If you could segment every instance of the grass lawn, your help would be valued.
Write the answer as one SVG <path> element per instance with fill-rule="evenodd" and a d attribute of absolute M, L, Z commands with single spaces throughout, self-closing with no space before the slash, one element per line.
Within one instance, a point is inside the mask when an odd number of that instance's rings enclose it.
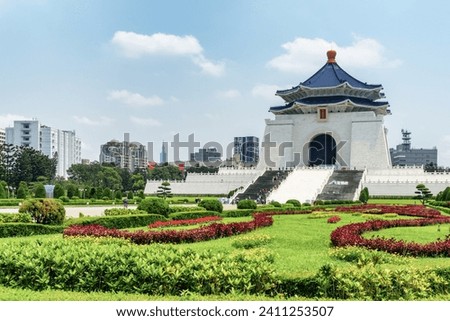
<path fill-rule="evenodd" d="M 291 277 L 304 277 L 316 274 L 320 267 L 330 262 L 341 267 L 347 267 L 352 264 L 330 257 L 330 233 L 339 226 L 359 222 L 363 222 L 368 218 L 363 215 L 357 215 L 338 213 L 341 218 L 340 222 L 333 224 L 327 223 L 327 217 L 311 218 L 311 214 L 291 215 L 282 215 L 274 216 L 274 222 L 272 226 L 259 229 L 244 235 L 265 235 L 270 237 L 270 243 L 260 246 L 275 255 L 274 265 L 278 273 Z M 154 297 L 121 293 L 117 294 L 101 294 L 77 293 L 53 291 L 45 291 L 35 295 L 33 291 L 6 288 L 0 286 L 0 300 L 53 300 L 132 300 L 136 301 L 143 300 L 170 300 L 175 298 L 165 297 Z M 387 229 L 363 235 L 369 237 L 376 235 L 420 242 L 430 242 L 449 234 L 450 224 L 440 226 L 440 231 L 437 231 L 438 226 L 398 228 Z M 236 236 L 204 242 L 174 245 L 179 248 L 188 248 L 198 251 L 210 251 L 230 254 L 237 251 L 250 251 L 234 248 L 233 241 L 243 236 Z M 406 266 L 413 266 L 417 268 L 434 267 L 450 267 L 450 258 L 406 258 Z M 8 238 L 0 239 L 0 246 L 5 242 L 17 242 L 60 239 L 62 235 L 36 235 L 38 236 Z M 238 300 L 265 299 L 256 297 L 238 297 L 216 298 L 224 300 Z M 224 218 L 223 223 L 250 220 L 249 216 L 242 218 Z M 204 298 L 198 297 L 185 299 L 189 300 L 214 300 L 215 298 Z M 387 268 L 398 268 L 387 264 L 383 264 Z M 401 217 L 383 217 L 387 219 L 397 219 Z M 194 228 L 190 227 L 177 227 L 177 229 Z M 153 245 L 148 245 L 150 250 Z"/>
<path fill-rule="evenodd" d="M 368 202 L 368 204 L 377 204 L 396 205 L 419 205 L 421 204 L 419 200 L 415 199 L 369 199 Z"/>

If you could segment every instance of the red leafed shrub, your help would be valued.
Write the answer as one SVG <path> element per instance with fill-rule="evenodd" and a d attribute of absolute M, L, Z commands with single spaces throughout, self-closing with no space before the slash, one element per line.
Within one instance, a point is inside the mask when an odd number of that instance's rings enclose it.
<path fill-rule="evenodd" d="M 450 217 L 441 217 L 407 220 L 393 220 L 389 221 L 381 220 L 369 221 L 362 223 L 356 223 L 343 226 L 338 228 L 331 233 L 331 241 L 334 246 L 362 246 L 371 249 L 375 249 L 402 255 L 423 256 L 441 256 L 450 257 L 450 240 L 448 239 L 442 241 L 438 241 L 426 244 L 421 244 L 413 242 L 406 242 L 401 240 L 380 238 L 366 239 L 362 237 L 363 233 L 369 231 L 375 231 L 386 228 L 410 226 L 421 226 L 450 223 Z"/>
<path fill-rule="evenodd" d="M 132 242 L 138 244 L 163 243 L 189 243 L 208 240 L 235 235 L 251 231 L 257 228 L 273 225 L 273 218 L 265 213 L 263 214 L 255 214 L 253 220 L 248 222 L 231 223 L 227 224 L 219 223 L 214 223 L 210 225 L 194 229 L 177 231 L 173 230 L 163 231 L 142 231 L 130 232 L 107 228 L 97 225 L 92 225 L 80 226 L 74 225 L 64 230 L 64 236 L 75 236 L 116 237 L 128 239 Z"/>
<path fill-rule="evenodd" d="M 328 218 L 327 223 L 336 223 L 340 221 L 342 219 L 339 216 L 335 215 L 336 216 L 331 216 L 333 217 Z"/>
<path fill-rule="evenodd" d="M 151 229 L 170 226 L 184 226 L 200 224 L 209 222 L 222 220 L 222 217 L 218 216 L 206 216 L 208 217 L 203 217 L 195 219 L 178 220 L 166 221 L 158 221 L 153 223 L 147 226 Z"/>

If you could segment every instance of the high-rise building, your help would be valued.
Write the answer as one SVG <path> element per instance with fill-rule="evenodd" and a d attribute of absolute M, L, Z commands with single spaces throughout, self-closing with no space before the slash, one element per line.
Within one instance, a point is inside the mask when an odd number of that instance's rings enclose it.
<path fill-rule="evenodd" d="M 245 165 L 256 165 L 259 160 L 259 138 L 254 136 L 246 136 L 242 137 L 234 137 L 234 159 L 239 163 Z"/>
<path fill-rule="evenodd" d="M 43 125 L 42 126 L 38 120 L 35 119 L 31 120 L 22 120 L 14 121 L 14 125 L 5 129 L 6 136 L 5 143 L 14 145 L 30 147 L 41 152 L 48 157 L 57 159 L 56 176 L 67 178 L 67 171 L 72 165 L 81 163 L 81 141 L 76 135 L 75 131 L 62 130 Z"/>
<path fill-rule="evenodd" d="M 197 162 L 204 163 L 207 165 L 213 165 L 210 163 L 220 162 L 221 160 L 221 154 L 216 148 L 212 147 L 207 149 L 203 148 L 199 149 L 199 151 L 194 153 L 190 153 L 190 162 Z"/>
<path fill-rule="evenodd" d="M 162 145 L 162 149 L 160 155 L 160 163 L 163 164 L 168 162 L 168 154 L 167 150 L 168 148 L 168 144 L 167 142 L 163 142 Z"/>
<path fill-rule="evenodd" d="M 6 135 L 5 130 L 6 129 L 0 128 L 0 145 L 2 145 L 6 143 Z"/>
<path fill-rule="evenodd" d="M 147 163 L 147 152 L 145 146 L 138 142 L 130 142 L 130 138 L 129 133 L 124 133 L 124 140 L 121 142 L 117 140 L 111 140 L 105 144 L 101 145 L 100 155 L 99 159 L 100 163 L 112 163 L 116 166 L 121 168 L 125 168 L 132 172 L 136 170 L 136 169 L 145 168 Z"/>
<path fill-rule="evenodd" d="M 402 144 L 397 145 L 395 149 L 394 148 L 390 148 L 391 161 L 393 166 L 428 166 L 437 167 L 438 152 L 436 147 L 430 149 L 422 148 L 411 148 L 411 132 L 402 129 Z"/>

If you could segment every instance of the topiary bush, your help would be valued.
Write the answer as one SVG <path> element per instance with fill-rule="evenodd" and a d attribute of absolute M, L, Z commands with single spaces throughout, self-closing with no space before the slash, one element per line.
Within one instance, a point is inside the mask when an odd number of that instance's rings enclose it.
<path fill-rule="evenodd" d="M 300 201 L 299 201 L 295 199 L 288 199 L 290 200 L 286 201 L 286 204 L 291 204 L 295 207 L 301 207 L 301 205 Z"/>
<path fill-rule="evenodd" d="M 256 209 L 257 207 L 257 203 L 253 200 L 248 199 L 246 200 L 240 200 L 237 205 L 237 208 L 240 209 Z"/>
<path fill-rule="evenodd" d="M 34 187 L 34 197 L 37 198 L 45 198 L 46 196 L 46 191 L 44 185 L 41 183 L 37 183 Z"/>
<path fill-rule="evenodd" d="M 169 205 L 164 199 L 158 198 L 147 198 L 142 200 L 139 204 L 137 208 L 138 210 L 142 210 L 148 213 L 154 214 L 158 214 L 163 215 L 167 217 L 169 215 L 170 211 Z"/>
<path fill-rule="evenodd" d="M 282 207 L 281 203 L 277 201 L 271 201 L 269 204 L 275 207 Z"/>
<path fill-rule="evenodd" d="M 25 200 L 19 208 L 19 213 L 29 213 L 35 223 L 44 224 L 58 225 L 62 224 L 65 218 L 66 211 L 62 203 L 56 200 L 52 199 L 32 199 L 28 200 Z"/>
<path fill-rule="evenodd" d="M 219 200 L 215 199 L 210 199 L 206 200 L 203 200 L 197 205 L 204 208 L 208 211 L 213 211 L 217 212 L 222 213 L 223 209 L 223 205 Z"/>

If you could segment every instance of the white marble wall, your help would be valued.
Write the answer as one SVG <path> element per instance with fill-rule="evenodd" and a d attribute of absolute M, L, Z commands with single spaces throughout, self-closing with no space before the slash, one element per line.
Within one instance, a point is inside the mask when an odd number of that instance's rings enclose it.
<path fill-rule="evenodd" d="M 339 164 L 344 167 L 361 169 L 368 168 L 390 168 L 390 159 L 382 116 L 377 116 L 372 112 L 343 112 L 341 113 L 329 113 L 327 121 L 319 121 L 316 113 L 306 114 L 278 115 L 272 120 L 266 118 L 265 140 L 270 133 L 270 141 L 275 142 L 276 146 L 270 148 L 270 159 L 267 155 L 267 150 L 263 147 L 261 160 L 269 167 L 291 167 L 297 165 L 308 165 L 308 147 L 311 140 L 319 134 L 329 134 L 334 138 L 338 146 L 337 150 Z M 295 165 L 290 162 L 298 160 Z"/>

